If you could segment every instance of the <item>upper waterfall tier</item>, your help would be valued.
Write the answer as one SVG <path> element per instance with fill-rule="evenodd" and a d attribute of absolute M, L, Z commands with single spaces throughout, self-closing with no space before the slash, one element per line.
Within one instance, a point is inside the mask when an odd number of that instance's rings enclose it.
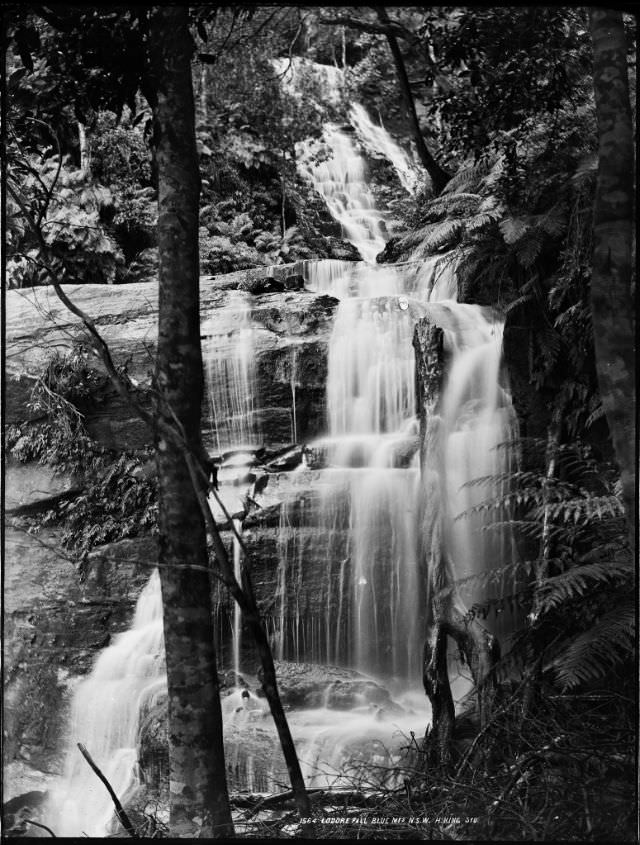
<path fill-rule="evenodd" d="M 366 180 L 364 160 L 350 136 L 333 124 L 324 129 L 323 140 L 324 144 L 313 139 L 301 142 L 296 145 L 299 172 L 312 184 L 325 201 L 332 216 L 341 226 L 345 236 L 356 248 L 367 263 L 374 264 L 377 255 L 384 248 L 386 240 L 382 214 L 376 207 L 375 200 Z M 327 158 L 318 161 L 324 153 Z"/>
<path fill-rule="evenodd" d="M 403 188 L 410 194 L 415 194 L 421 185 L 422 180 L 419 169 L 414 160 L 392 137 L 382 125 L 375 124 L 362 104 L 352 104 L 349 114 L 349 118 L 360 140 L 367 149 L 374 154 L 381 154 L 390 161 L 396 172 Z"/>

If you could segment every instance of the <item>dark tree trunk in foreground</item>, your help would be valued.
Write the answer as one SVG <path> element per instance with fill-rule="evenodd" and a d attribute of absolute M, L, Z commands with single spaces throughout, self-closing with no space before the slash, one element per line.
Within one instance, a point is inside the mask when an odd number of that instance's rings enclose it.
<path fill-rule="evenodd" d="M 204 571 L 189 568 L 194 565 L 205 569 L 208 565 L 205 525 L 183 450 L 174 441 L 158 435 L 156 444 L 159 485 L 159 556 L 168 682 L 170 777 L 170 834 L 175 837 L 218 837 L 234 835 L 226 783 L 221 711 L 214 639 L 210 576 Z M 168 425 L 180 428 L 188 448 L 197 455 L 201 454 L 200 417 L 203 389 L 203 372 L 200 343 L 199 300 L 198 217 L 200 182 L 195 137 L 191 65 L 192 44 L 188 28 L 187 7 L 155 7 L 150 14 L 150 83 L 153 100 L 155 157 L 158 172 L 159 326 L 156 377 L 159 400 L 158 414 Z"/>
<path fill-rule="evenodd" d="M 446 765 L 449 761 L 455 717 L 448 668 L 448 642 L 453 640 L 466 661 L 476 685 L 481 726 L 486 724 L 490 715 L 494 692 L 492 670 L 498 657 L 497 640 L 474 618 L 470 618 L 456 589 L 454 563 L 449 558 L 444 539 L 443 522 L 446 513 L 445 498 L 442 433 L 440 429 L 439 402 L 442 385 L 442 351 L 443 333 L 424 318 L 416 324 L 413 341 L 416 358 L 416 389 L 421 432 L 421 468 L 422 478 L 420 540 L 420 564 L 425 577 L 428 600 L 428 628 L 425 638 L 423 657 L 423 685 L 432 707 L 432 724 L 427 744 L 427 760 L 430 765 Z"/>
<path fill-rule="evenodd" d="M 420 159 L 431 179 L 435 193 L 439 194 L 444 188 L 451 177 L 434 159 L 427 147 L 419 125 L 415 104 L 402 54 L 396 37 L 391 29 L 387 29 L 385 34 L 393 56 L 401 92 Z M 390 21 L 384 7 L 378 7 L 377 11 L 379 19 L 383 25 L 389 25 Z"/>
<path fill-rule="evenodd" d="M 212 515 L 203 490 L 199 490 L 200 507 L 206 524 L 209 529 L 220 575 L 243 614 L 243 621 L 250 629 L 254 639 L 261 664 L 261 668 L 258 674 L 277 730 L 280 743 L 292 786 L 292 794 L 301 817 L 310 817 L 311 807 L 297 754 L 284 709 L 280 698 L 272 652 L 256 601 L 246 554 L 243 558 L 241 573 L 241 584 L 236 580 L 231 562 Z M 192 478 L 196 479 L 196 470 L 192 467 Z"/>
<path fill-rule="evenodd" d="M 601 396 L 621 474 L 624 500 L 632 546 L 635 542 L 635 406 L 634 305 L 631 290 L 634 185 L 633 181 L 634 149 L 628 84 L 627 51 L 622 15 L 619 10 L 591 8 L 590 20 L 594 57 L 594 87 L 599 143 L 599 160 L 594 215 L 594 246 L 591 297 L 597 373 Z"/>

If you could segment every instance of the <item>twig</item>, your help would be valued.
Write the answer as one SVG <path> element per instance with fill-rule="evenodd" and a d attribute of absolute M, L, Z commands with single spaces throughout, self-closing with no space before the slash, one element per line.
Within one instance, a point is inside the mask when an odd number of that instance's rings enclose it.
<path fill-rule="evenodd" d="M 56 838 L 56 834 L 47 826 L 43 824 L 30 819 L 26 818 L 22 820 L 27 823 L 43 829 L 47 831 L 51 837 Z"/>
<path fill-rule="evenodd" d="M 105 776 L 94 761 L 89 753 L 82 743 L 77 743 L 77 746 L 85 759 L 95 773 L 104 784 L 113 802 L 119 820 L 131 838 L 140 838 L 123 808 L 116 794 Z"/>

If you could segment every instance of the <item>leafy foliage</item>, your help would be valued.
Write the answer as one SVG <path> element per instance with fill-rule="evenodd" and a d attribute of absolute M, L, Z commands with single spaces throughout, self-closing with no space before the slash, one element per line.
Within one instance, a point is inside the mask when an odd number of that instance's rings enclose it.
<path fill-rule="evenodd" d="M 508 523 L 527 540 L 524 545 L 529 552 L 537 551 L 537 557 L 517 559 L 496 572 L 518 570 L 528 577 L 526 588 L 470 609 L 470 614 L 483 617 L 508 602 L 529 608 L 527 625 L 503 660 L 503 671 L 515 664 L 523 666 L 533 643 L 534 654 L 545 655 L 544 665 L 555 681 L 564 689 L 587 683 L 600 682 L 615 675 L 617 668 L 633 661 L 635 642 L 635 619 L 628 597 L 635 592 L 635 573 L 624 529 L 624 511 L 615 470 L 595 460 L 588 445 L 579 441 L 560 445 L 557 449 L 557 471 L 550 477 L 544 458 L 546 443 L 529 441 L 526 445 L 530 454 L 538 450 L 539 468 L 476 479 L 472 486 L 509 484 L 504 496 L 480 502 L 471 511 L 498 515 L 498 520 L 488 522 L 485 530 L 502 529 L 505 523 L 498 521 L 505 509 L 519 516 Z M 500 577 L 492 574 L 483 576 L 485 581 Z"/>
<path fill-rule="evenodd" d="M 28 208 L 32 219 L 37 222 L 50 253 L 49 260 L 43 259 L 39 238 L 26 223 L 21 214 L 22 210 L 11 193 L 8 197 L 8 212 L 13 224 L 9 227 L 9 243 L 12 249 L 7 268 L 10 287 L 23 287 L 51 283 L 50 269 L 59 283 L 87 283 L 108 284 L 116 282 L 124 267 L 123 253 L 104 222 L 113 203 L 111 192 L 100 185 L 92 184 L 81 170 L 75 168 L 55 155 L 51 155 L 40 166 L 33 156 L 15 166 L 11 175 L 13 188 Z"/>
<path fill-rule="evenodd" d="M 93 396 L 105 385 L 106 377 L 89 367 L 87 354 L 81 347 L 68 355 L 54 354 L 50 360 L 46 370 L 36 381 L 32 390 L 29 408 L 40 416 L 35 423 L 8 427 L 6 445 L 16 459 L 22 462 L 36 461 L 53 466 L 58 471 L 81 475 L 102 466 L 103 452 L 87 433 L 84 423 L 84 415 L 80 409 L 93 401 Z"/>
<path fill-rule="evenodd" d="M 628 664 L 635 653 L 636 645 L 636 616 L 635 601 L 629 599 L 606 613 L 593 624 L 590 628 L 571 639 L 562 652 L 553 662 L 557 678 L 564 688 L 571 688 L 594 682 L 610 675 L 613 667 Z"/>
<path fill-rule="evenodd" d="M 426 83 L 438 83 L 438 74 L 446 76 L 450 85 L 435 91 L 428 112 L 441 118 L 449 135 L 449 142 L 463 152 L 483 153 L 489 145 L 506 150 L 530 132 L 532 116 L 537 123 L 551 119 L 569 101 L 581 95 L 589 68 L 590 48 L 586 18 L 583 10 L 555 7 L 489 7 L 482 9 L 435 10 L 424 22 L 423 35 L 431 42 L 436 61 L 426 68 Z"/>
<path fill-rule="evenodd" d="M 157 514 L 157 483 L 150 449 L 133 453 L 125 452 L 114 456 L 94 441 L 85 429 L 83 412 L 96 403 L 100 392 L 106 383 L 106 377 L 89 366 L 86 351 L 81 346 L 67 355 L 53 354 L 45 372 L 37 379 L 32 391 L 30 409 L 43 416 L 34 423 L 10 427 L 7 432 L 6 445 L 16 459 L 22 462 L 36 461 L 54 467 L 56 471 L 69 473 L 84 481 L 83 491 L 71 500 L 59 503 L 42 518 L 42 525 L 55 524 L 63 526 L 62 543 L 82 561 L 94 546 L 155 530 Z"/>
<path fill-rule="evenodd" d="M 150 530 L 155 534 L 157 521 L 157 483 L 155 473 L 150 469 L 151 453 L 147 452 L 142 454 L 123 453 L 114 460 L 104 462 L 101 470 L 89 477 L 87 485 L 81 495 L 68 502 L 63 503 L 55 510 L 44 515 L 43 524 L 62 523 L 62 544 L 72 551 L 82 565 L 91 550 L 96 546 L 146 533 Z"/>

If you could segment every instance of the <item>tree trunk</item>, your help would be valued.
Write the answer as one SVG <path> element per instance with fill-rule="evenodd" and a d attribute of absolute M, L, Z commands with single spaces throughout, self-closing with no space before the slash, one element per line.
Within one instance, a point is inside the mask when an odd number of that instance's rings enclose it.
<path fill-rule="evenodd" d="M 402 96 L 410 123 L 417 150 L 422 163 L 430 177 L 436 194 L 441 192 L 451 177 L 434 159 L 427 147 L 419 125 L 415 104 L 402 54 L 395 35 L 391 30 L 387 28 L 386 37 L 395 62 L 398 80 Z M 377 11 L 379 19 L 382 24 L 389 26 L 390 21 L 384 7 L 378 7 Z"/>
<path fill-rule="evenodd" d="M 416 357 L 416 391 L 421 433 L 421 472 L 422 476 L 420 542 L 420 559 L 428 600 L 428 628 L 425 638 L 423 657 L 423 685 L 432 707 L 432 727 L 427 739 L 427 762 L 431 765 L 445 765 L 449 762 L 455 717 L 454 705 L 449 681 L 447 648 L 449 637 L 456 643 L 470 670 L 477 690 L 480 722 L 483 728 L 490 716 L 494 694 L 492 670 L 499 655 L 497 641 L 476 619 L 469 616 L 457 592 L 453 563 L 449 558 L 444 542 L 443 521 L 446 515 L 442 435 L 439 412 L 439 405 L 443 375 L 443 332 L 423 318 L 416 325 L 413 341 Z"/>
<path fill-rule="evenodd" d="M 168 683 L 170 778 L 170 834 L 174 837 L 226 837 L 234 835 L 226 782 L 221 710 L 215 651 L 210 576 L 205 571 L 188 569 L 189 565 L 208 567 L 205 525 L 184 453 L 175 442 L 156 435 L 156 454 L 159 482 L 159 556 Z M 201 454 L 200 417 L 203 392 L 203 372 L 200 341 L 199 295 L 198 216 L 200 183 L 195 137 L 191 64 L 192 43 L 189 32 L 187 7 L 154 7 L 150 23 L 150 81 L 154 99 L 154 150 L 158 173 L 159 329 L 155 379 L 159 397 L 157 413 L 169 426 L 178 424 L 192 453 Z"/>
<path fill-rule="evenodd" d="M 258 674 L 276 727 L 297 807 L 301 817 L 309 817 L 312 812 L 299 761 L 279 693 L 272 652 L 256 601 L 248 565 L 248 557 L 245 553 L 241 569 L 241 585 L 236 579 L 227 553 L 203 491 L 199 489 L 198 496 L 201 510 L 206 524 L 209 529 L 214 551 L 222 579 L 242 612 L 244 621 L 251 630 L 261 662 L 261 668 Z M 197 472 L 193 464 L 193 460 L 189 457 L 193 482 L 196 483 Z"/>
<path fill-rule="evenodd" d="M 594 215 L 594 244 L 591 298 L 597 373 L 601 396 L 620 470 L 631 545 L 635 547 L 635 409 L 634 304 L 631 290 L 632 264 L 634 150 L 627 73 L 627 48 L 621 11 L 593 8 L 589 12 L 594 55 L 594 89 L 599 141 L 599 160 Z"/>

